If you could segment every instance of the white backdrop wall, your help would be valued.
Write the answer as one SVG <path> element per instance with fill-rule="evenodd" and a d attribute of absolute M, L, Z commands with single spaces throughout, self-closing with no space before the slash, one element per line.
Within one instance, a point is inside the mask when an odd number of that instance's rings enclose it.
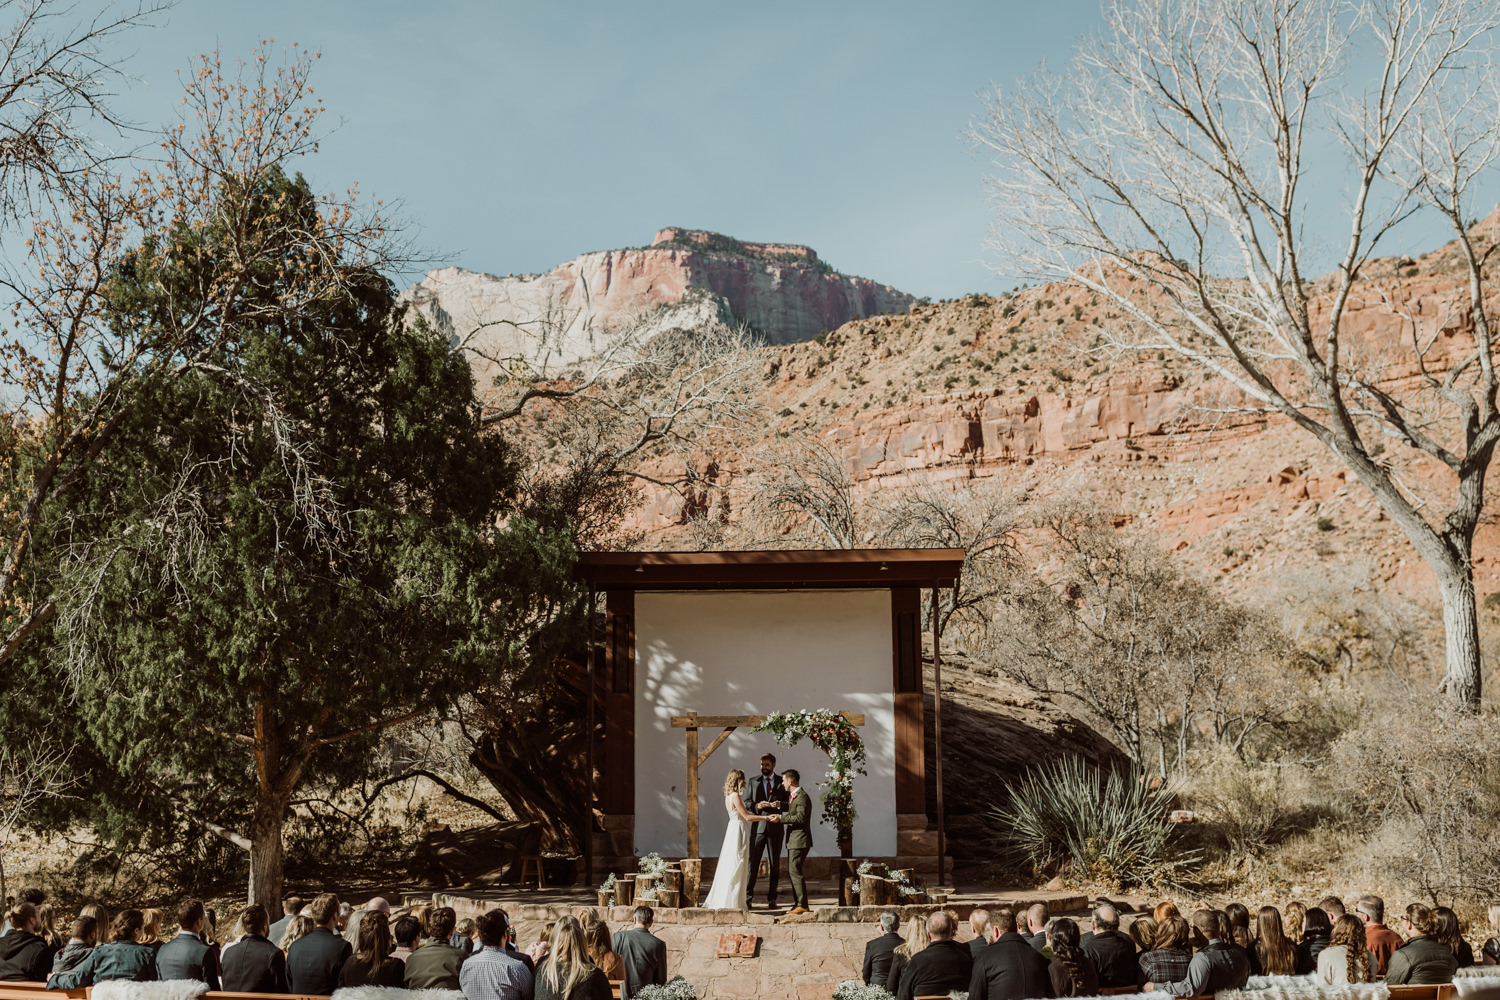
<path fill-rule="evenodd" d="M 636 764 L 635 850 L 682 857 L 685 850 L 685 730 L 671 727 L 671 717 L 695 711 L 702 715 L 744 715 L 819 708 L 865 714 L 866 776 L 855 776 L 856 821 L 853 847 L 855 856 L 893 856 L 896 852 L 891 622 L 891 596 L 888 590 L 774 592 L 640 592 L 636 594 L 637 680 L 635 700 Z M 803 786 L 817 795 L 829 758 L 805 739 L 794 748 L 779 747 L 771 736 L 739 728 L 702 766 L 700 788 L 700 850 L 703 857 L 718 857 L 727 823 L 721 788 L 730 768 L 740 768 L 753 780 L 763 752 L 775 753 L 779 766 L 800 770 Z M 837 856 L 836 831 L 817 821 L 813 831 L 813 855 Z M 700 730 L 700 749 L 723 730 Z"/>

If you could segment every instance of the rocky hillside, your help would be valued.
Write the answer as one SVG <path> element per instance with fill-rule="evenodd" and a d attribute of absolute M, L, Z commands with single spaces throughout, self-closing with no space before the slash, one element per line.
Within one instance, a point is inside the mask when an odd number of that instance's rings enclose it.
<path fill-rule="evenodd" d="M 495 360 L 520 356 L 543 370 L 555 370 L 597 350 L 610 330 L 641 319 L 660 329 L 689 329 L 709 321 L 744 321 L 774 345 L 806 341 L 855 319 L 909 309 L 914 297 L 886 285 L 833 271 L 810 247 L 788 244 L 751 243 L 708 232 L 667 227 L 657 233 L 650 247 L 585 253 L 543 274 L 497 276 L 450 268 L 432 271 L 403 295 L 454 343 L 465 342 L 477 357 L 480 379 L 491 373 Z"/>
<path fill-rule="evenodd" d="M 1130 519 L 1232 590 L 1283 586 L 1292 573 L 1341 572 L 1360 585 L 1393 586 L 1425 600 L 1433 597 L 1426 567 L 1368 494 L 1319 443 L 1281 418 L 1225 413 L 1225 387 L 1189 364 L 1168 356 L 1122 353 L 1106 348 L 1103 332 L 1115 317 L 1085 289 L 1050 284 L 999 297 L 973 295 L 954 301 L 914 306 L 907 315 L 855 319 L 816 342 L 767 348 L 760 397 L 769 424 L 756 429 L 771 440 L 811 436 L 842 454 L 862 497 L 919 478 L 968 486 L 994 478 L 1035 483 L 1045 492 L 1090 494 Z M 1466 290 L 1451 245 L 1420 258 L 1379 261 L 1366 278 L 1379 282 L 1396 310 L 1434 318 L 1435 343 L 1429 357 L 1440 367 L 1464 347 Z M 1371 289 L 1353 300 L 1348 325 L 1364 349 L 1391 353 L 1411 330 Z M 663 548 L 683 542 L 683 501 L 670 491 L 652 490 L 638 524 Z M 1482 595 L 1500 591 L 1500 526 L 1482 526 L 1476 546 L 1476 584 Z M 710 457 L 718 482 L 743 485 L 763 450 L 743 446 Z M 1387 453 L 1410 486 L 1441 500 L 1442 475 L 1420 457 Z M 1387 384 L 1415 378 L 1415 371 L 1391 365 Z"/>

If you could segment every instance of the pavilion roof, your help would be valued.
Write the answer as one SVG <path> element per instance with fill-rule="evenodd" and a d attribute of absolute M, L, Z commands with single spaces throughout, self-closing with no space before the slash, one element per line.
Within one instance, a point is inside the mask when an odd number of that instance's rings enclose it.
<path fill-rule="evenodd" d="M 900 549 L 804 549 L 701 552 L 585 552 L 580 554 L 574 576 L 602 590 L 755 590 L 887 588 L 901 586 L 953 588 L 963 566 L 963 549 L 904 548 Z"/>

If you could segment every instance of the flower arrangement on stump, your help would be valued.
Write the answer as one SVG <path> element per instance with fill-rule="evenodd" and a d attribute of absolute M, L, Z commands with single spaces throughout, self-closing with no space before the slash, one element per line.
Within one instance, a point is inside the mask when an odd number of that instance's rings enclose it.
<path fill-rule="evenodd" d="M 840 852 L 845 857 L 852 857 L 852 829 L 857 816 L 853 798 L 854 773 L 865 774 L 866 750 L 857 728 L 840 714 L 826 709 L 770 714 L 754 731 L 771 733 L 781 745 L 794 746 L 806 738 L 829 756 L 830 763 L 825 779 L 819 786 L 822 790 L 822 820 L 837 829 Z"/>

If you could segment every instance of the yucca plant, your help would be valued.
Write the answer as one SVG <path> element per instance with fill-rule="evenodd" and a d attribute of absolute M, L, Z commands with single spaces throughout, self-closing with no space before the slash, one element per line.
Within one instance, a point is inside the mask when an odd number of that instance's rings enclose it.
<path fill-rule="evenodd" d="M 1031 770 L 1009 788 L 1009 800 L 989 810 L 1010 852 L 1039 871 L 1065 869 L 1080 879 L 1121 889 L 1133 886 L 1175 885 L 1186 867 L 1197 860 L 1197 852 L 1175 849 L 1170 813 L 1176 787 L 1167 783 L 1154 786 L 1138 768 L 1118 769 L 1099 768 L 1078 757 L 1066 757 Z"/>

